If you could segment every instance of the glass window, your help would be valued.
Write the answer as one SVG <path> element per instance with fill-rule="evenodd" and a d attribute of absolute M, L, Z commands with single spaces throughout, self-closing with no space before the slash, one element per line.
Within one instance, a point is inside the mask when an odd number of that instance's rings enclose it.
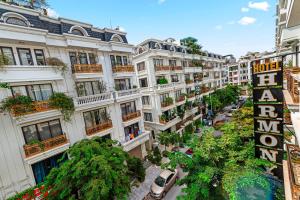
<path fill-rule="evenodd" d="M 52 120 L 54 121 L 50 121 L 49 124 L 49 125 L 51 132 L 52 137 L 54 137 L 58 136 L 62 134 L 62 130 L 61 125 L 59 120 Z"/>
<path fill-rule="evenodd" d="M 102 92 L 100 88 L 100 82 L 98 81 L 90 81 L 88 82 L 77 82 L 76 84 L 77 88 L 77 92 L 79 97 L 84 96 L 99 94 L 103 93 Z"/>
<path fill-rule="evenodd" d="M 124 65 L 128 65 L 128 60 L 127 56 L 123 56 L 123 63 Z"/>
<path fill-rule="evenodd" d="M 41 123 L 37 124 L 37 128 L 39 133 L 40 139 L 43 141 L 51 138 L 51 134 L 48 122 L 43 122 L 45 123 Z"/>
<path fill-rule="evenodd" d="M 34 50 L 37 63 L 37 65 L 45 65 L 45 59 L 43 50 L 36 49 Z"/>
<path fill-rule="evenodd" d="M 148 96 L 142 96 L 142 104 L 145 105 L 150 105 L 150 97 Z"/>
<path fill-rule="evenodd" d="M 8 65 L 15 65 L 15 61 L 13 52 L 12 48 L 8 47 L 0 47 L 1 53 L 1 54 L 5 55 L 8 60 Z"/>
<path fill-rule="evenodd" d="M 111 65 L 114 67 L 116 64 L 115 56 L 114 55 L 110 55 Z"/>
<path fill-rule="evenodd" d="M 86 129 L 92 128 L 104 122 L 108 121 L 108 117 L 107 113 L 106 108 L 102 108 L 100 109 L 94 110 L 86 112 L 83 113 L 83 115 L 85 123 Z"/>
<path fill-rule="evenodd" d="M 86 53 L 79 53 L 79 60 L 80 64 L 88 64 L 87 55 Z"/>
<path fill-rule="evenodd" d="M 115 86 L 116 90 L 126 90 L 131 89 L 131 86 L 130 79 L 115 79 Z"/>
<path fill-rule="evenodd" d="M 179 82 L 179 80 L 178 75 L 171 75 L 171 78 L 172 82 Z"/>
<path fill-rule="evenodd" d="M 174 67 L 175 65 L 176 67 L 176 60 L 169 60 L 169 65 Z"/>
<path fill-rule="evenodd" d="M 153 121 L 152 117 L 152 113 L 144 113 L 144 119 L 145 121 L 149 121 L 152 122 Z"/>
<path fill-rule="evenodd" d="M 38 85 L 35 85 L 31 86 L 32 93 L 33 92 L 35 95 L 35 101 L 42 101 L 43 100 L 42 91 L 40 90 L 40 86 Z"/>
<path fill-rule="evenodd" d="M 95 54 L 91 53 L 87 54 L 89 55 L 89 60 L 90 64 L 96 64 L 97 63 Z"/>
<path fill-rule="evenodd" d="M 13 96 L 21 95 L 28 96 L 34 101 L 43 101 L 48 100 L 53 93 L 52 87 L 51 84 L 44 84 L 42 85 L 36 85 L 18 86 L 13 86 L 12 89 L 11 87 Z"/>
<path fill-rule="evenodd" d="M 87 97 L 89 95 L 93 95 L 93 91 L 92 84 L 91 82 L 85 82 L 85 88 Z"/>
<path fill-rule="evenodd" d="M 71 65 L 77 64 L 77 59 L 76 52 L 69 52 L 69 54 Z"/>
<path fill-rule="evenodd" d="M 84 36 L 84 34 L 82 33 L 83 32 L 77 29 L 73 29 L 72 32 L 72 34 L 82 36 Z"/>
<path fill-rule="evenodd" d="M 140 87 L 148 87 L 147 78 L 142 78 L 144 79 L 139 79 Z"/>
<path fill-rule="evenodd" d="M 19 95 L 27 96 L 27 94 L 26 87 L 24 86 L 16 86 L 12 87 L 12 92 L 13 96 L 21 96 Z"/>
<path fill-rule="evenodd" d="M 122 65 L 122 57 L 120 56 L 116 56 L 116 64 L 118 65 Z"/>
<path fill-rule="evenodd" d="M 131 113 L 136 112 L 136 108 L 134 100 L 133 102 L 130 102 L 121 104 L 121 107 L 122 115 L 126 115 Z"/>
<path fill-rule="evenodd" d="M 53 87 L 49 84 L 43 84 L 45 85 L 40 85 L 40 88 L 43 101 L 44 100 L 48 100 L 53 93 L 52 88 Z"/>
<path fill-rule="evenodd" d="M 38 141 L 39 139 L 37 132 L 36 126 L 34 125 L 29 125 L 31 126 L 23 127 L 22 129 L 25 141 L 26 145 L 27 144 L 33 141 Z"/>
<path fill-rule="evenodd" d="M 153 59 L 154 64 L 155 68 L 157 66 L 163 66 L 163 59 Z"/>
<path fill-rule="evenodd" d="M 21 66 L 22 65 L 32 65 L 34 64 L 33 61 L 30 49 L 25 49 L 17 48 L 19 56 Z"/>
<path fill-rule="evenodd" d="M 94 81 L 92 82 L 93 92 L 95 94 L 100 94 L 101 92 L 100 88 L 100 84 L 99 81 Z"/>
<path fill-rule="evenodd" d="M 137 69 L 138 71 L 142 71 L 145 70 L 145 62 L 141 62 L 137 64 Z"/>
<path fill-rule="evenodd" d="M 22 26 L 28 26 L 26 22 L 23 20 L 19 18 L 15 17 L 10 17 L 6 19 L 5 23 L 10 24 Z"/>

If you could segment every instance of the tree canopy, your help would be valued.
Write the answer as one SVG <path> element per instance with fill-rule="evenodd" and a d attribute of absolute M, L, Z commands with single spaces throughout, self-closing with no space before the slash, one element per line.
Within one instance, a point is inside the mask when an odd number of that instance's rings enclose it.
<path fill-rule="evenodd" d="M 57 168 L 53 168 L 46 179 L 46 188 L 51 188 L 48 199 L 58 200 L 69 199 L 113 199 L 114 197 L 118 199 L 125 199 L 130 190 L 130 176 L 137 170 L 140 174 L 139 179 L 143 181 L 145 174 L 144 170 L 140 171 L 136 166 L 142 167 L 142 165 L 135 160 L 127 160 L 131 157 L 120 147 L 114 146 L 114 142 L 110 140 L 106 140 L 99 138 L 95 138 L 90 140 L 83 140 L 73 145 L 67 152 L 70 159 L 64 162 Z M 135 167 L 131 170 L 128 166 Z"/>
<path fill-rule="evenodd" d="M 221 137 L 214 137 L 214 128 L 207 128 L 203 129 L 202 136 L 201 138 L 194 136 L 190 143 L 190 147 L 193 148 L 193 156 L 189 159 L 182 158 L 182 155 L 174 154 L 169 155 L 171 167 L 174 167 L 178 164 L 186 166 L 185 169 L 189 174 L 178 182 L 181 185 L 185 184 L 188 186 L 183 189 L 185 195 L 181 197 L 184 199 L 213 199 L 219 189 L 224 192 L 222 198 L 236 199 L 237 189 L 239 187 L 243 187 L 251 184 L 251 180 L 255 180 L 262 187 L 267 187 L 268 183 L 263 174 L 263 167 L 267 166 L 271 166 L 271 164 L 265 160 L 256 158 L 255 153 L 254 142 L 252 138 L 253 134 L 253 108 L 243 108 L 238 111 L 238 114 L 234 114 L 232 121 L 223 125 L 220 130 L 224 133 Z M 243 184 L 240 184 L 243 179 Z"/>
<path fill-rule="evenodd" d="M 188 37 L 184 38 L 180 40 L 180 44 L 186 46 L 187 48 L 187 52 L 193 54 L 201 54 L 201 51 L 202 47 L 199 43 L 198 45 L 198 40 L 195 38 L 191 37 Z"/>

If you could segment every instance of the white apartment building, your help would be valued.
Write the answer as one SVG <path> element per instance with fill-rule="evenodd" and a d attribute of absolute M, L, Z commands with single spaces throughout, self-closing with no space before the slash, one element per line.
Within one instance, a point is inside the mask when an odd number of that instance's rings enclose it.
<path fill-rule="evenodd" d="M 287 162 L 284 161 L 284 179 L 286 199 L 300 199 L 300 167 L 297 161 L 295 162 L 291 152 L 295 155 L 300 153 L 299 143 L 300 139 L 300 103 L 299 99 L 300 89 L 300 70 L 299 66 L 300 60 L 299 44 L 300 36 L 300 1 L 296 0 L 278 0 L 277 8 L 276 29 L 276 49 L 278 55 L 288 55 L 283 57 L 283 61 L 285 66 L 284 70 L 285 78 L 284 82 L 285 86 L 284 94 L 285 102 L 285 123 L 285 131 L 289 133 L 290 131 L 294 132 L 294 135 L 290 141 L 285 140 L 287 152 Z"/>
<path fill-rule="evenodd" d="M 8 97 L 22 95 L 31 97 L 34 102 L 33 112 L 25 113 L 21 116 L 15 113 L 0 112 L 0 200 L 5 199 L 25 189 L 42 182 L 52 167 L 57 166 L 57 161 L 66 150 L 73 144 L 78 141 L 98 136 L 117 140 L 122 147 L 131 154 L 142 159 L 146 156 L 150 133 L 145 131 L 143 117 L 141 95 L 135 69 L 132 63 L 132 58 L 134 46 L 127 43 L 126 33 L 117 30 L 96 28 L 90 24 L 64 18 L 54 19 L 44 15 L 40 11 L 0 2 L 0 53 L 8 58 L 9 64 L 0 68 L 0 82 L 9 84 L 11 88 L 0 88 L 0 102 Z M 70 122 L 65 122 L 60 111 L 49 107 L 48 99 L 54 92 L 60 92 L 72 97 L 75 105 L 75 112 Z M 47 58 L 56 58 L 67 64 L 67 70 L 63 73 L 59 67 L 47 65 Z M 36 140 L 43 144 L 44 148 L 32 142 Z"/>
<path fill-rule="evenodd" d="M 136 52 L 133 58 L 133 62 L 138 73 L 139 85 L 142 95 L 142 108 L 145 124 L 145 129 L 152 131 L 153 137 L 163 131 L 175 131 L 180 134 L 184 127 L 195 120 L 200 118 L 205 111 L 201 105 L 201 100 L 203 96 L 208 94 L 215 90 L 224 86 L 227 81 L 227 71 L 223 68 L 224 60 L 222 56 L 206 52 L 201 55 L 193 55 L 187 53 L 186 47 L 176 44 L 174 39 L 170 38 L 165 40 L 149 39 L 139 44 L 136 48 Z"/>

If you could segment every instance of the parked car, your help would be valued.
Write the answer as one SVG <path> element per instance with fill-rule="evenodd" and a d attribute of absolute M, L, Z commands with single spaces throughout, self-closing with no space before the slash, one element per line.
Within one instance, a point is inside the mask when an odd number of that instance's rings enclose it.
<path fill-rule="evenodd" d="M 151 196 L 156 199 L 162 199 L 175 183 L 178 178 L 178 170 L 176 169 L 174 170 L 168 169 L 161 172 L 161 173 L 154 181 L 151 186 L 150 191 Z"/>
<path fill-rule="evenodd" d="M 192 157 L 193 151 L 193 150 L 194 149 L 190 148 L 184 153 L 190 157 Z"/>

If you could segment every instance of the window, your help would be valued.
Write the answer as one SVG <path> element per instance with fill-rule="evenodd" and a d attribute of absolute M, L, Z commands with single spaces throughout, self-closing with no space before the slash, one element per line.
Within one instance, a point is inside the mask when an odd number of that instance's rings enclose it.
<path fill-rule="evenodd" d="M 111 65 L 114 67 L 116 64 L 115 56 L 114 55 L 110 55 Z"/>
<path fill-rule="evenodd" d="M 120 56 L 116 56 L 116 64 L 118 65 L 122 65 L 122 57 Z"/>
<path fill-rule="evenodd" d="M 77 59 L 76 52 L 69 52 L 69 54 L 71 65 L 77 64 L 78 63 Z"/>
<path fill-rule="evenodd" d="M 109 117 L 106 108 L 101 108 L 99 109 L 86 112 L 83 113 L 84 121 L 85 121 L 85 125 L 86 129 L 89 129 L 108 121 L 109 119 Z"/>
<path fill-rule="evenodd" d="M 152 122 L 153 121 L 152 114 L 153 113 L 144 113 L 144 120 L 147 121 Z"/>
<path fill-rule="evenodd" d="M 123 56 L 123 65 L 128 65 L 128 60 L 127 56 Z"/>
<path fill-rule="evenodd" d="M 130 79 L 115 79 L 115 88 L 117 91 L 124 90 L 128 90 L 132 88 L 131 85 Z"/>
<path fill-rule="evenodd" d="M 41 161 L 36 163 L 32 165 L 32 168 L 36 184 L 42 183 L 47 175 L 49 174 L 52 168 L 57 167 L 63 162 L 67 159 L 67 157 L 63 157 L 63 153 L 62 153 L 60 154 L 59 154 Z M 60 159 L 65 158 L 62 160 Z"/>
<path fill-rule="evenodd" d="M 155 67 L 159 66 L 163 66 L 163 59 L 153 59 L 153 62 Z"/>
<path fill-rule="evenodd" d="M 173 67 L 177 66 L 176 65 L 176 60 L 169 60 L 169 65 Z"/>
<path fill-rule="evenodd" d="M 141 71 L 145 70 L 145 62 L 139 62 L 141 63 L 137 63 L 137 70 L 139 71 Z"/>
<path fill-rule="evenodd" d="M 84 82 L 78 82 L 76 83 L 77 93 L 79 97 L 84 96 L 94 95 L 103 93 L 104 92 L 99 81 L 88 81 Z"/>
<path fill-rule="evenodd" d="M 8 65 L 15 65 L 15 61 L 13 52 L 12 48 L 8 47 L 0 47 L 1 53 L 3 55 L 5 55 L 8 60 Z"/>
<path fill-rule="evenodd" d="M 97 63 L 96 59 L 96 55 L 92 53 L 89 53 L 88 56 L 89 56 L 89 60 L 90 64 L 96 64 Z"/>
<path fill-rule="evenodd" d="M 175 90 L 175 97 L 178 98 L 182 95 L 182 91 L 181 90 L 177 90 L 176 92 Z"/>
<path fill-rule="evenodd" d="M 187 61 L 181 61 L 182 68 L 183 67 L 187 67 L 188 66 Z"/>
<path fill-rule="evenodd" d="M 172 82 L 179 82 L 179 80 L 178 75 L 171 75 L 171 78 Z"/>
<path fill-rule="evenodd" d="M 145 105 L 150 105 L 150 97 L 148 96 L 142 96 L 142 104 Z"/>
<path fill-rule="evenodd" d="M 143 79 L 139 79 L 140 87 L 148 87 L 148 85 L 147 78 L 141 78 Z"/>
<path fill-rule="evenodd" d="M 53 120 L 36 124 L 23 127 L 22 126 L 22 131 L 24 136 L 25 142 L 26 144 L 30 144 L 30 142 L 35 141 L 42 141 L 50 139 L 63 134 L 63 133 L 60 122 L 57 118 L 56 120 Z"/>
<path fill-rule="evenodd" d="M 85 53 L 79 53 L 79 63 L 82 64 L 88 64 L 87 54 Z"/>
<path fill-rule="evenodd" d="M 20 64 L 23 65 L 32 65 L 34 64 L 33 61 L 30 49 L 27 49 L 17 48 L 20 61 Z"/>
<path fill-rule="evenodd" d="M 28 24 L 23 20 L 19 18 L 15 17 L 10 17 L 6 19 L 5 23 L 10 24 L 22 26 L 28 26 Z"/>
<path fill-rule="evenodd" d="M 71 33 L 75 35 L 82 36 L 84 36 L 83 32 L 81 30 L 77 29 L 73 29 Z"/>
<path fill-rule="evenodd" d="M 124 128 L 125 136 L 126 141 L 129 141 L 135 138 L 136 136 L 137 138 L 140 133 L 141 135 L 141 132 L 140 132 L 138 123 L 135 123 L 135 124 L 128 126 Z"/>
<path fill-rule="evenodd" d="M 124 103 L 120 105 L 121 107 L 122 115 L 124 116 L 129 114 L 132 113 L 136 112 L 136 106 L 134 101 L 131 102 L 125 103 Z"/>
<path fill-rule="evenodd" d="M 37 65 L 45 65 L 46 64 L 43 50 L 37 49 L 34 50 L 37 63 Z"/>
<path fill-rule="evenodd" d="M 13 96 L 24 95 L 24 96 L 28 96 L 34 101 L 43 101 L 48 100 L 53 93 L 52 86 L 51 84 L 42 84 L 38 85 L 33 85 L 19 86 L 15 86 L 11 87 L 12 92 Z"/>

